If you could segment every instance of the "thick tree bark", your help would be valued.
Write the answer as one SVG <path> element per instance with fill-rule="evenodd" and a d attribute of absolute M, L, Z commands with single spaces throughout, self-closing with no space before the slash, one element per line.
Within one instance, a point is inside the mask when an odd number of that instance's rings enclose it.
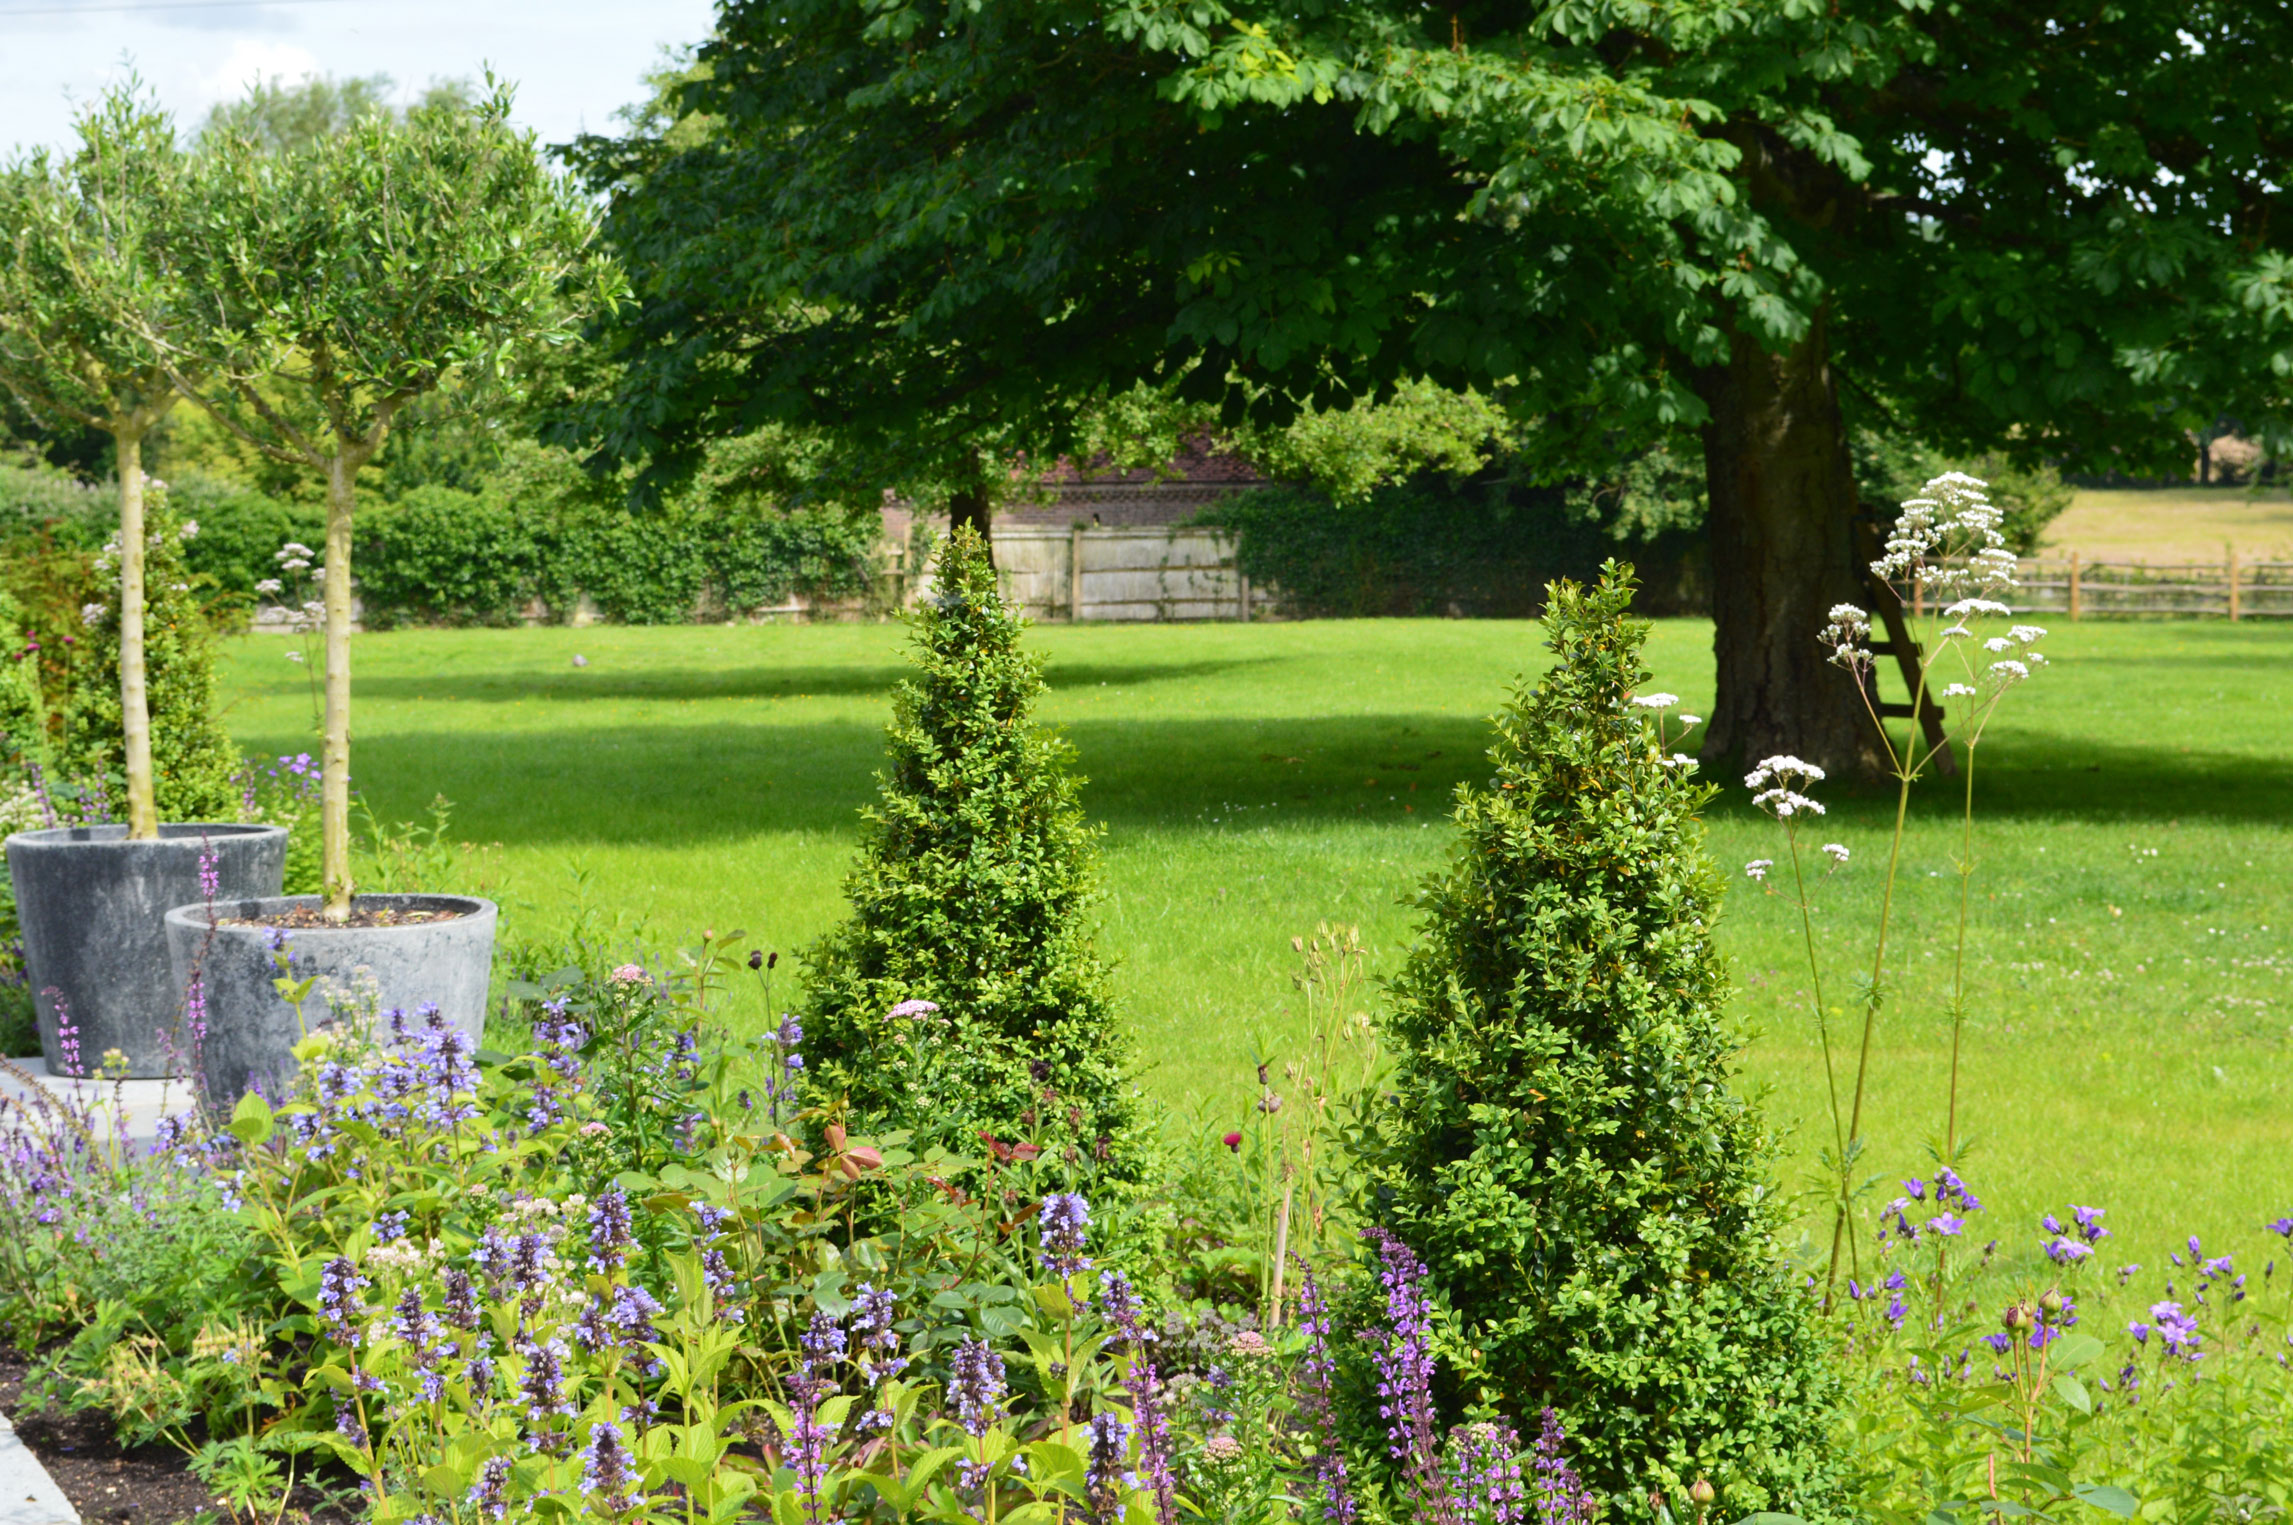
<path fill-rule="evenodd" d="M 992 534 L 992 497 L 988 486 L 982 483 L 956 491 L 949 497 L 948 508 L 951 534 L 957 529 L 968 526 L 976 533 L 987 556 L 990 567 L 994 566 Z"/>
<path fill-rule="evenodd" d="M 146 538 L 143 474 L 139 452 L 146 426 L 140 415 L 114 427 L 119 498 L 120 595 L 119 684 L 121 695 L 128 837 L 132 840 L 153 840 L 158 836 L 145 653 L 145 584 Z"/>
<path fill-rule="evenodd" d="M 1709 500 L 1717 689 L 1701 759 L 1714 774 L 1735 773 L 1766 755 L 1794 754 L 1838 774 L 1873 776 L 1883 763 L 1850 675 L 1829 663 L 1816 638 L 1835 603 L 1870 604 L 1851 552 L 1855 489 L 1828 351 L 1824 315 L 1819 312 L 1800 343 L 1777 354 L 1744 335 L 1733 335 L 1729 362 L 1697 374 L 1696 386 L 1711 414 L 1703 433 Z"/>
<path fill-rule="evenodd" d="M 355 476 L 361 461 L 348 458 L 339 447 L 328 466 L 323 586 L 325 667 L 321 791 L 322 860 L 326 919 L 346 920 L 351 910 L 353 888 L 349 857 L 348 819 L 351 586 L 351 535 L 355 502 Z"/>

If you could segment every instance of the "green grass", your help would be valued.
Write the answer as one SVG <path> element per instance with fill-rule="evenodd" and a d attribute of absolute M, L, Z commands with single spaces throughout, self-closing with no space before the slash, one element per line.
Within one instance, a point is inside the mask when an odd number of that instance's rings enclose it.
<path fill-rule="evenodd" d="M 1994 1232 L 2019 1243 L 2037 1212 L 2073 1199 L 2105 1205 L 2131 1248 L 2193 1232 L 2258 1246 L 2255 1224 L 2293 1209 L 2289 847 L 2293 847 L 2293 719 L 2283 702 L 2293 631 L 2257 626 L 2085 623 L 2048 643 L 2056 664 L 2012 703 L 1983 749 L 1964 1108 Z M 1378 971 L 1394 968 L 1410 932 L 1402 897 L 1444 854 L 1448 793 L 1480 770 L 1486 719 L 1514 677 L 1545 659 L 1534 626 L 1503 622 L 1379 622 L 1036 630 L 1052 687 L 1042 710 L 1080 749 L 1090 812 L 1107 827 L 1104 931 L 1152 1094 L 1221 1126 L 1240 1114 L 1255 1054 L 1294 1031 L 1291 938 L 1325 919 L 1359 924 Z M 454 835 L 502 843 L 497 884 L 511 936 L 549 936 L 579 908 L 665 943 L 743 928 L 746 944 L 793 952 L 835 919 L 858 807 L 872 791 L 888 688 L 904 665 L 897 627 L 834 626 L 413 632 L 358 638 L 355 778 L 385 818 L 411 817 L 439 792 L 455 801 Z M 1868 1132 L 1875 1169 L 1914 1173 L 1942 1119 L 1956 800 L 1931 784 L 1917 797 L 1903 865 L 1894 996 L 1878 1034 Z M 1735 790 L 1712 809 L 1712 850 L 1735 881 L 1719 936 L 1737 966 L 1746 1072 L 1797 1140 L 1786 1183 L 1798 1188 L 1828 1117 L 1795 915 L 1736 874 L 1746 858 L 1778 856 L 1779 838 Z M 1820 837 L 1852 846 L 1855 864 L 1822 890 L 1827 995 L 1845 1013 L 1869 943 L 1892 799 L 1834 791 Z M 231 726 L 250 748 L 302 749 L 312 736 L 308 683 L 274 639 L 250 638 L 230 648 Z M 1702 703 L 1711 691 L 1708 624 L 1661 622 L 1650 644 L 1658 685 Z"/>

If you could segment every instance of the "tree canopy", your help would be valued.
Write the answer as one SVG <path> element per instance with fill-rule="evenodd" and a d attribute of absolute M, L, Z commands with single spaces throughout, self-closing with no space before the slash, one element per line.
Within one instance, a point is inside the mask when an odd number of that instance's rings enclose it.
<path fill-rule="evenodd" d="M 1995 448 L 2097 470 L 2179 469 L 2190 429 L 2226 411 L 2265 435 L 2285 432 L 2293 340 L 2283 9 L 2271 0 L 2118 4 L 2057 13 L 2006 4 L 1585 3 L 1216 3 L 1206 0 L 995 0 L 959 5 L 730 0 L 680 99 L 718 129 L 677 145 L 657 131 L 579 145 L 576 162 L 614 200 L 607 230 L 639 273 L 636 308 L 613 336 L 625 368 L 618 391 L 570 431 L 658 471 L 679 469 L 699 439 L 775 418 L 829 427 L 853 443 L 853 465 L 897 485 L 1071 442 L 1077 400 L 1147 381 L 1242 411 L 1357 395 L 1413 375 L 1491 388 L 1529 421 L 1521 448 L 1556 475 L 1675 430 L 1701 431 L 1712 517 L 1720 691 L 1709 755 L 1790 750 L 1851 763 L 1869 747 L 1844 679 L 1824 668 L 1809 635 L 1831 602 L 1865 597 L 1852 552 L 1849 415 L 1888 413 L 1952 450 Z"/>

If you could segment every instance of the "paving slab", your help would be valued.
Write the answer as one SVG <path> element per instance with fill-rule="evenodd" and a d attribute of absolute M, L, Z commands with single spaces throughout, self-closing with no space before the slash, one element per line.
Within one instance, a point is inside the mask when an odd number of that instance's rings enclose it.
<path fill-rule="evenodd" d="M 0 1525 L 80 1525 L 80 1516 L 32 1451 L 24 1445 L 4 1416 L 0 1416 Z"/>

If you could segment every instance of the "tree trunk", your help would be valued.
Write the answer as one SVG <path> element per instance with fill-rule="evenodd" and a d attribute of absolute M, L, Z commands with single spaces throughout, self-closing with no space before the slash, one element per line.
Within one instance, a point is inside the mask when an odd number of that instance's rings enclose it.
<path fill-rule="evenodd" d="M 983 483 L 959 490 L 951 495 L 948 502 L 951 535 L 959 528 L 968 526 L 977 534 L 991 568 L 995 565 L 991 530 L 992 498 L 988 486 Z"/>
<path fill-rule="evenodd" d="M 139 421 L 115 426 L 116 464 L 119 490 L 120 606 L 119 678 L 126 779 L 127 836 L 133 841 L 158 838 L 145 653 L 145 570 L 147 539 L 144 510 L 144 481 L 139 449 L 145 426 Z"/>
<path fill-rule="evenodd" d="M 1769 755 L 1794 754 L 1841 775 L 1875 776 L 1882 768 L 1881 756 L 1850 676 L 1828 662 L 1816 639 L 1832 606 L 1843 601 L 1868 608 L 1871 599 L 1853 561 L 1852 526 L 1856 494 L 1828 353 L 1825 315 L 1819 312 L 1801 342 L 1779 355 L 1741 334 L 1732 335 L 1729 363 L 1700 372 L 1695 383 L 1711 414 L 1703 433 L 1710 511 L 1717 691 L 1701 756 L 1708 770 L 1734 773 Z"/>
<path fill-rule="evenodd" d="M 349 857 L 348 815 L 351 587 L 351 534 L 357 464 L 339 449 L 328 462 L 327 513 L 323 573 L 325 679 L 321 786 L 322 862 L 326 919 L 340 921 L 349 916 L 353 891 Z"/>

